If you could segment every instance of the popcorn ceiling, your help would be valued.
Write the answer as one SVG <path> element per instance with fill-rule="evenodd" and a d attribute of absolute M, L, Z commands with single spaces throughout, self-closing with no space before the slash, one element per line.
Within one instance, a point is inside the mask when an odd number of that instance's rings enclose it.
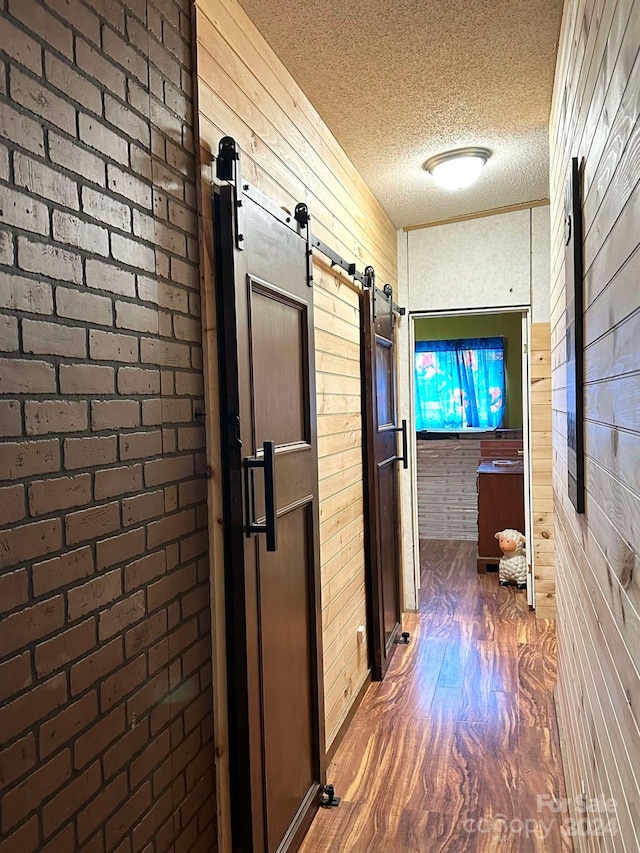
<path fill-rule="evenodd" d="M 548 197 L 548 125 L 562 0 L 449 0 L 437 3 L 414 0 L 240 0 L 240 3 L 323 118 L 398 228 L 468 213 Z M 470 188 L 454 194 L 439 189 L 421 166 L 427 158 L 441 151 L 467 145 L 483 145 L 494 151 L 478 182 Z"/>

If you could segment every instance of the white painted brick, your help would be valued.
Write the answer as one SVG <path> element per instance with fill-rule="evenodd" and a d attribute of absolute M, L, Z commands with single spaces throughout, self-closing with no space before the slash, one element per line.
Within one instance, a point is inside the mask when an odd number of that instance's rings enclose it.
<path fill-rule="evenodd" d="M 170 259 L 167 254 L 156 247 L 156 275 L 165 279 L 169 278 L 170 263 Z"/>
<path fill-rule="evenodd" d="M 1 144 L 0 145 L 0 179 L 7 181 L 9 180 L 9 153 L 7 147 Z"/>
<path fill-rule="evenodd" d="M 131 108 L 120 103 L 106 94 L 105 97 L 105 118 L 121 132 L 125 133 L 130 137 L 137 140 L 143 145 L 148 148 L 150 144 L 150 131 L 147 121 L 133 112 Z"/>
<path fill-rule="evenodd" d="M 182 316 L 176 316 L 174 319 L 174 329 L 176 338 L 181 340 L 194 341 L 201 341 L 202 329 L 200 320 Z"/>
<path fill-rule="evenodd" d="M 131 170 L 140 177 L 145 179 L 150 182 L 155 178 L 154 171 L 150 154 L 146 151 L 140 148 L 136 144 L 131 144 L 130 149 L 130 160 Z"/>
<path fill-rule="evenodd" d="M 28 68 L 37 75 L 41 74 L 42 66 L 41 55 L 42 51 L 40 44 L 35 41 L 12 24 L 7 18 L 3 18 L 0 28 L 0 48 L 19 64 Z"/>
<path fill-rule="evenodd" d="M 131 232 L 131 211 L 128 206 L 106 194 L 83 186 L 81 193 L 83 211 L 93 218 L 125 231 Z"/>
<path fill-rule="evenodd" d="M 49 151 L 52 162 L 84 177 L 91 182 L 104 186 L 106 182 L 106 168 L 104 160 L 86 150 L 50 131 L 49 136 Z"/>
<path fill-rule="evenodd" d="M 177 258 L 171 258 L 171 279 L 187 287 L 195 289 L 199 289 L 199 272 L 197 267 Z"/>
<path fill-rule="evenodd" d="M 136 111 L 140 113 L 148 119 L 150 114 L 149 95 L 148 91 L 132 79 L 127 79 L 127 99 L 129 103 Z"/>
<path fill-rule="evenodd" d="M 4 102 L 0 111 L 0 137 L 9 140 L 34 153 L 44 155 L 44 133 L 40 124 L 29 117 L 22 114 Z"/>
<path fill-rule="evenodd" d="M 73 59 L 73 38 L 71 30 L 47 10 L 36 0 L 9 0 L 9 10 L 12 15 L 23 23 L 27 28 L 40 36 L 44 41 L 69 58 Z"/>
<path fill-rule="evenodd" d="M 95 360 L 113 361 L 133 363 L 138 362 L 138 338 L 134 335 L 119 334 L 92 329 L 89 333 L 89 346 L 91 358 Z"/>
<path fill-rule="evenodd" d="M 102 115 L 102 98 L 100 90 L 92 83 L 74 70 L 66 63 L 47 52 L 45 56 L 45 67 L 47 79 L 51 84 L 88 110 L 97 114 Z"/>
<path fill-rule="evenodd" d="M 75 107 L 66 100 L 56 95 L 49 89 L 22 73 L 15 67 L 10 67 L 10 92 L 13 100 L 29 110 L 72 136 L 76 137 L 76 114 Z"/>
<path fill-rule="evenodd" d="M 108 157 L 124 165 L 128 164 L 129 157 L 127 141 L 90 116 L 81 113 L 79 119 L 80 139 L 90 147 L 100 151 Z"/>
<path fill-rule="evenodd" d="M 21 276 L 0 272 L 0 308 L 38 314 L 50 315 L 53 311 L 53 299 L 50 285 L 29 279 Z"/>
<path fill-rule="evenodd" d="M 165 341 L 154 338 L 141 338 L 141 362 L 154 364 L 165 367 L 175 367 L 188 368 L 190 365 L 190 351 L 188 345 L 179 343 L 172 341 Z"/>
<path fill-rule="evenodd" d="M 50 393 L 56 391 L 56 374 L 55 367 L 48 362 L 31 360 L 22 360 L 15 358 L 0 359 L 0 394 L 23 394 Z"/>
<path fill-rule="evenodd" d="M 185 235 L 174 228 L 158 220 L 155 227 L 156 235 L 156 241 L 159 247 L 166 251 L 183 256 L 186 254 L 186 240 Z"/>
<path fill-rule="evenodd" d="M 61 205 L 77 210 L 79 209 L 78 192 L 77 184 L 65 175 L 29 157 L 25 156 L 19 152 L 14 153 L 14 172 L 16 185 L 26 188 L 32 193 L 54 201 Z"/>
<path fill-rule="evenodd" d="M 192 235 L 197 236 L 197 219 L 196 214 L 185 206 L 171 199 L 168 206 L 169 221 L 173 224 Z"/>
<path fill-rule="evenodd" d="M 58 13 L 62 18 L 66 20 L 80 32 L 96 44 L 99 45 L 100 41 L 100 22 L 96 15 L 91 12 L 80 0 L 46 0 L 48 6 Z"/>
<path fill-rule="evenodd" d="M 55 294 L 57 314 L 61 317 L 80 320 L 98 325 L 113 326 L 112 304 L 110 299 L 90 293 L 81 292 L 62 287 L 58 287 Z"/>
<path fill-rule="evenodd" d="M 56 241 L 68 244 L 95 254 L 106 256 L 109 254 L 109 235 L 107 229 L 84 221 L 72 215 L 59 211 L 53 211 L 53 236 Z"/>
<path fill-rule="evenodd" d="M 75 358 L 85 358 L 87 349 L 86 344 L 86 329 L 69 326 L 58 322 L 53 323 L 23 319 L 22 324 L 23 348 L 26 353 L 64 356 Z"/>
<path fill-rule="evenodd" d="M 18 323 L 17 318 L 4 315 L 0 315 L 0 351 L 7 352 L 14 352 L 18 350 Z"/>
<path fill-rule="evenodd" d="M 91 5 L 95 12 L 100 15 L 122 33 L 124 29 L 125 14 L 121 4 L 115 0 L 91 0 Z"/>
<path fill-rule="evenodd" d="M 157 40 L 152 37 L 149 40 L 149 54 L 151 61 L 156 67 L 162 75 L 172 81 L 176 86 L 180 86 L 180 64 Z"/>
<path fill-rule="evenodd" d="M 152 193 L 150 185 L 142 181 L 133 175 L 111 164 L 107 165 L 107 186 L 114 192 L 126 198 L 135 203 L 148 209 L 152 209 Z"/>
<path fill-rule="evenodd" d="M 151 302 L 162 308 L 183 313 L 189 313 L 189 309 L 188 292 L 184 290 L 153 278 L 149 278 L 145 276 L 138 275 L 137 287 L 139 299 Z"/>
<path fill-rule="evenodd" d="M 0 264 L 10 266 L 14 264 L 14 250 L 12 236 L 10 232 L 2 230 L 0 232 Z"/>
<path fill-rule="evenodd" d="M 166 141 L 164 135 L 154 126 L 152 126 L 151 137 L 151 152 L 156 160 L 166 160 Z"/>
<path fill-rule="evenodd" d="M 158 316 L 158 334 L 163 337 L 173 337 L 172 324 L 172 316 L 169 312 L 159 311 Z"/>
<path fill-rule="evenodd" d="M 152 333 L 158 333 L 158 311 L 126 302 L 116 301 L 116 326 L 120 328 Z"/>
<path fill-rule="evenodd" d="M 106 27 L 103 31 L 103 49 L 107 55 L 120 65 L 126 69 L 129 74 L 135 77 L 145 86 L 148 84 L 148 66 L 143 56 L 141 56 L 126 42 L 118 35 Z"/>
<path fill-rule="evenodd" d="M 124 100 L 126 96 L 125 75 L 112 63 L 90 45 L 82 39 L 76 39 L 76 60 L 79 67 L 91 77 L 98 81 L 110 91 Z"/>
<path fill-rule="evenodd" d="M 89 259 L 86 263 L 86 283 L 88 287 L 126 296 L 135 297 L 135 275 L 131 272 L 122 269 L 113 265 L 96 260 Z"/>
<path fill-rule="evenodd" d="M 0 436 L 4 437 L 11 436 L 20 436 L 22 433 L 22 429 L 20 409 L 20 402 L 17 400 L 5 400 L 0 402 Z"/>
<path fill-rule="evenodd" d="M 22 193 L 6 187 L 2 187 L 2 199 L 0 209 L 0 222 L 9 225 L 38 234 L 45 235 L 49 234 L 49 219 L 48 208 L 42 203 Z"/>
<path fill-rule="evenodd" d="M 40 274 L 52 278 L 64 280 L 78 284 L 82 283 L 82 266 L 80 257 L 57 246 L 42 242 L 35 242 L 20 236 L 18 240 L 18 266 L 23 270 Z"/>
<path fill-rule="evenodd" d="M 184 181 L 182 177 L 160 163 L 155 162 L 154 165 L 154 185 L 182 201 L 184 198 Z"/>
<path fill-rule="evenodd" d="M 149 271 L 155 270 L 155 258 L 154 249 L 143 244 L 115 233 L 111 233 L 111 247 L 113 258 L 131 266 Z"/>
<path fill-rule="evenodd" d="M 153 242 L 156 234 L 155 221 L 153 217 L 134 208 L 133 213 L 133 232 L 136 236 L 148 241 Z"/>

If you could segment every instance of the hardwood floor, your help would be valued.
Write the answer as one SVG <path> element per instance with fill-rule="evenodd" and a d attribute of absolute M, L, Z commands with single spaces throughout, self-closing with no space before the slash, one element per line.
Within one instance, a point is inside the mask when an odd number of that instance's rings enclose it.
<path fill-rule="evenodd" d="M 342 801 L 338 809 L 320 809 L 301 848 L 301 853 L 517 853 L 567 853 L 574 848 L 561 827 L 567 813 L 555 813 L 546 805 L 538 809 L 539 795 L 544 805 L 565 797 L 552 692 L 556 678 L 556 643 L 553 622 L 537 620 L 527 607 L 524 592 L 499 587 L 497 574 L 477 575 L 475 544 L 466 542 L 422 541 L 422 584 L 420 613 L 406 615 L 402 627 L 411 632 L 411 645 L 398 647 L 384 682 L 372 684 L 327 773 Z"/>

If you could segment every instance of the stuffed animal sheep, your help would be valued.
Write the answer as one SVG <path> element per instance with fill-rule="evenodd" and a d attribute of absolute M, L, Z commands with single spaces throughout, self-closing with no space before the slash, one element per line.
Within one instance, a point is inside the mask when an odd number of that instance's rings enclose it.
<path fill-rule="evenodd" d="M 520 532 L 514 529 L 506 529 L 495 534 L 495 538 L 499 541 L 499 546 L 503 553 L 499 563 L 499 582 L 502 587 L 514 582 L 518 589 L 526 589 L 527 569 L 527 561 L 524 548 L 525 538 Z"/>

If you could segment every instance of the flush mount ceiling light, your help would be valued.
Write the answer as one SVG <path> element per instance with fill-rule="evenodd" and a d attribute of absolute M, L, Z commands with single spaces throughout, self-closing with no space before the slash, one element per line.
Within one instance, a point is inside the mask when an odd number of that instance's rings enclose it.
<path fill-rule="evenodd" d="M 467 147 L 446 152 L 433 156 L 425 162 L 424 167 L 432 176 L 439 186 L 447 190 L 455 190 L 468 187 L 477 180 L 483 167 L 492 153 L 489 149 L 481 147 Z"/>

